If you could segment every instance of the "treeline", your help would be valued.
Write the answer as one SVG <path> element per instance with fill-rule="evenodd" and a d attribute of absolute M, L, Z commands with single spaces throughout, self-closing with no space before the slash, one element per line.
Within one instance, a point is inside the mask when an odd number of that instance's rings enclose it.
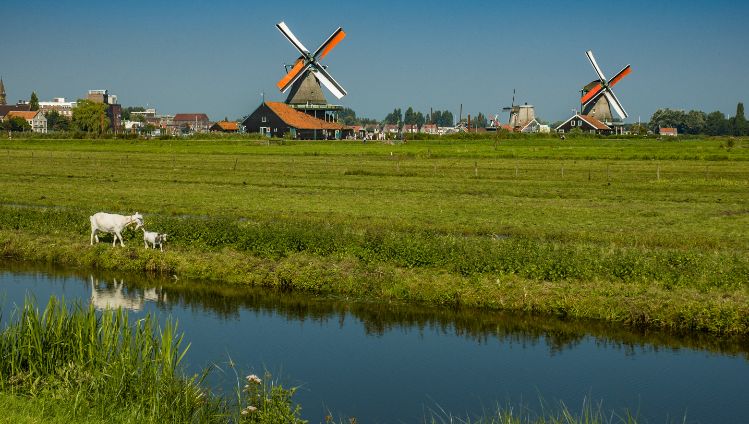
<path fill-rule="evenodd" d="M 649 129 L 656 133 L 662 128 L 676 128 L 679 134 L 700 134 L 718 136 L 724 135 L 743 136 L 749 135 L 749 126 L 745 117 L 743 103 L 738 103 L 736 113 L 733 118 L 727 118 L 721 111 L 716 111 L 709 113 L 695 110 L 687 111 L 673 110 L 668 108 L 657 110 L 650 119 Z"/>
<path fill-rule="evenodd" d="M 383 124 L 400 125 L 417 125 L 419 128 L 425 124 L 434 124 L 440 127 L 450 127 L 454 125 L 454 119 L 453 114 L 449 111 L 434 110 L 430 113 L 424 114 L 419 111 L 414 111 L 413 107 L 408 107 L 405 113 L 402 113 L 400 108 L 397 108 L 387 115 L 382 122 Z"/>

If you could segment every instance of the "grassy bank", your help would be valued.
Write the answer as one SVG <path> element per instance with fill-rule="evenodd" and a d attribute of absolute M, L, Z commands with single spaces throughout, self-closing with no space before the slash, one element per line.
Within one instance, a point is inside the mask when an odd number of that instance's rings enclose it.
<path fill-rule="evenodd" d="M 0 156 L 5 156 L 0 185 L 0 251 L 4 256 L 84 267 L 156 272 L 193 278 L 364 297 L 544 313 L 682 331 L 701 331 L 717 334 L 749 334 L 749 160 L 749 142 L 737 139 L 729 149 L 723 140 L 660 141 L 583 139 L 566 141 L 535 139 L 507 140 L 414 141 L 403 144 L 319 143 L 235 141 L 17 141 L 0 143 Z M 125 250 L 104 245 L 88 247 L 88 216 L 100 210 L 145 214 L 147 229 L 170 234 L 165 254 L 143 250 L 138 234 L 130 233 Z"/>

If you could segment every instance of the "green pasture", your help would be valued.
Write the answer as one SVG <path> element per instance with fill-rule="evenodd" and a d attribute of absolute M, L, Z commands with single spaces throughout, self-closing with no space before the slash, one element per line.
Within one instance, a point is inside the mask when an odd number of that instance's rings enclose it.
<path fill-rule="evenodd" d="M 396 142 L 292 142 L 276 140 L 14 140 L 0 142 L 0 253 L 12 257 L 118 269 L 143 269 L 246 284 L 292 287 L 316 292 L 542 312 L 677 329 L 749 334 L 749 139 L 707 139 L 703 140 L 487 138 Z M 144 214 L 147 229 L 171 234 L 163 255 L 145 251 L 138 233 L 130 233 L 121 251 L 104 246 L 89 247 L 89 215 L 99 211 Z"/>

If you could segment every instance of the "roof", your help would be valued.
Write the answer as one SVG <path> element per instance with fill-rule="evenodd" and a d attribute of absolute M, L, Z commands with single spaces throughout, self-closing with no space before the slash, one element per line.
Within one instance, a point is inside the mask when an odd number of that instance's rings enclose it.
<path fill-rule="evenodd" d="M 238 123 L 236 122 L 224 121 L 219 121 L 214 124 L 214 126 L 218 126 L 220 128 L 225 131 L 238 131 L 239 127 Z"/>
<path fill-rule="evenodd" d="M 265 102 L 265 105 L 269 108 L 284 122 L 291 127 L 298 129 L 323 129 L 340 130 L 344 128 L 344 126 L 340 124 L 319 119 L 302 112 L 296 110 L 284 103 L 278 102 Z"/>
<path fill-rule="evenodd" d="M 6 116 L 11 117 L 20 117 L 24 119 L 29 120 L 33 119 L 41 112 L 39 111 L 9 111 Z"/>
<path fill-rule="evenodd" d="M 0 117 L 4 116 L 11 111 L 29 111 L 30 109 L 30 105 L 0 105 Z"/>
<path fill-rule="evenodd" d="M 677 128 L 665 127 L 661 128 L 660 127 L 659 131 L 661 134 L 666 133 L 677 133 Z"/>
<path fill-rule="evenodd" d="M 611 130 L 611 128 L 599 120 L 592 116 L 588 115 L 579 115 L 582 119 L 597 129 L 602 130 Z"/>
<path fill-rule="evenodd" d="M 611 128 L 599 120 L 589 115 L 585 115 L 575 114 L 570 118 L 557 127 L 556 126 L 556 131 L 574 119 L 579 118 L 598 130 L 611 131 Z"/>
<path fill-rule="evenodd" d="M 174 115 L 173 121 L 209 121 L 208 116 L 204 113 L 182 113 Z"/>

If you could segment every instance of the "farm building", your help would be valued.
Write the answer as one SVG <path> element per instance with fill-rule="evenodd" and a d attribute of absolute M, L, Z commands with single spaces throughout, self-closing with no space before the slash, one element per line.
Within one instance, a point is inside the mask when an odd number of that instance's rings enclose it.
<path fill-rule="evenodd" d="M 224 121 L 220 121 L 213 124 L 210 128 L 210 132 L 218 132 L 235 133 L 239 131 L 239 126 L 237 122 Z"/>
<path fill-rule="evenodd" d="M 678 135 L 678 131 L 677 128 L 669 128 L 665 127 L 659 129 L 659 135 L 664 136 L 672 136 L 674 137 Z"/>
<path fill-rule="evenodd" d="M 555 129 L 557 133 L 568 133 L 575 129 L 578 129 L 585 133 L 589 133 L 607 135 L 611 134 L 613 132 L 612 128 L 592 116 L 586 115 L 576 114 L 570 118 Z"/>
<path fill-rule="evenodd" d="M 242 124 L 247 132 L 264 134 L 268 136 L 281 137 L 287 134 L 294 139 L 316 140 L 321 139 L 340 139 L 346 136 L 343 125 L 335 122 L 330 122 L 316 118 L 304 112 L 295 109 L 284 103 L 278 102 L 264 102 L 251 114 L 245 120 Z"/>

